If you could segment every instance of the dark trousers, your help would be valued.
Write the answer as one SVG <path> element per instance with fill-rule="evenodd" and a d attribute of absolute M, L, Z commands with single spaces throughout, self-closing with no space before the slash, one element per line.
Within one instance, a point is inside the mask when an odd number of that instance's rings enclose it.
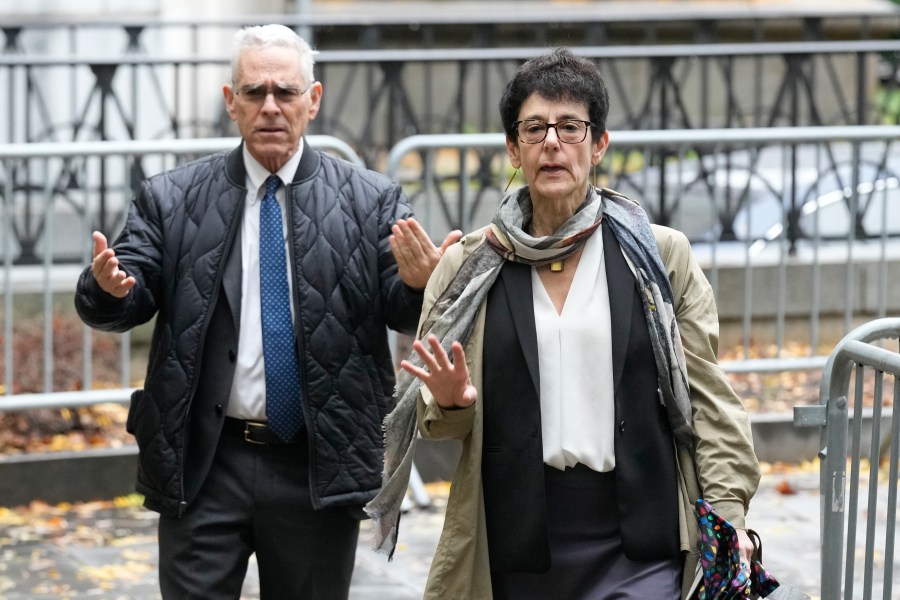
<path fill-rule="evenodd" d="M 223 432 L 209 475 L 196 500 L 181 518 L 161 517 L 159 523 L 159 564 L 161 593 L 165 600 L 196 599 L 211 600 L 239 598 L 249 558 L 255 551 L 259 570 L 261 598 L 273 600 L 291 599 L 344 600 L 348 597 L 359 531 L 359 520 L 345 507 L 316 511 L 311 507 L 308 479 L 307 441 L 286 445 L 255 445 Z"/>
<path fill-rule="evenodd" d="M 580 464 L 563 472 L 545 465 L 548 529 L 552 568 L 547 573 L 492 573 L 493 597 L 497 600 L 545 600 L 549 598 L 572 600 L 679 600 L 680 594 L 682 561 L 680 557 L 667 560 L 633 561 L 625 557 L 621 540 L 614 473 L 598 473 Z"/>

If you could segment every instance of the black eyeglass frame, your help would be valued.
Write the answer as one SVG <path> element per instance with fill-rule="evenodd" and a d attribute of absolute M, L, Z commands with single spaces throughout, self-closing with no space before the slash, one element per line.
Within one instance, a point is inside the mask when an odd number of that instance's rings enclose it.
<path fill-rule="evenodd" d="M 278 103 L 290 103 L 302 97 L 317 81 L 314 80 L 310 83 L 302 90 L 294 86 L 276 84 L 270 88 L 263 85 L 250 85 L 239 88 L 235 88 L 234 92 L 236 96 L 241 96 L 251 103 L 263 103 L 270 93 Z M 263 92 L 266 93 L 255 98 L 253 94 Z"/>
<path fill-rule="evenodd" d="M 551 127 L 556 129 L 557 137 L 562 143 L 573 144 L 582 143 L 587 137 L 587 132 L 597 126 L 590 121 L 579 119 L 563 119 L 553 123 L 546 122 L 539 119 L 524 119 L 515 121 L 511 124 L 511 129 L 515 134 L 516 139 L 528 144 L 535 144 L 544 142 Z M 539 140 L 529 142 L 523 139 L 518 130 L 520 124 L 530 122 L 545 124 L 544 136 Z M 580 141 L 568 141 L 564 140 L 559 131 L 558 125 L 573 122 L 585 124 L 584 135 Z"/>

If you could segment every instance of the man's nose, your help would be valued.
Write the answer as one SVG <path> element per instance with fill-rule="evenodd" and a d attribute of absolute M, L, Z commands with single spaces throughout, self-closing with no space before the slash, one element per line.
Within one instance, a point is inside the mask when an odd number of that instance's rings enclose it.
<path fill-rule="evenodd" d="M 275 95 L 273 91 L 267 91 L 262 105 L 262 109 L 269 112 L 276 111 L 280 111 L 280 106 L 276 100 Z"/>

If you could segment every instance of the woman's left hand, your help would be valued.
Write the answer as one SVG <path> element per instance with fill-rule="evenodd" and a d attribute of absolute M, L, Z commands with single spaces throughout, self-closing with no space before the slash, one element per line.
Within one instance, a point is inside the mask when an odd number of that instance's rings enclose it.
<path fill-rule="evenodd" d="M 413 342 L 413 348 L 418 354 L 426 368 L 420 368 L 405 360 L 399 366 L 422 381 L 430 391 L 436 403 L 443 409 L 456 409 L 469 407 L 476 401 L 477 391 L 470 381 L 463 348 L 459 342 L 453 342 L 451 346 L 453 357 L 452 362 L 436 336 L 432 334 L 426 337 L 431 349 L 430 353 L 419 339 Z"/>
<path fill-rule="evenodd" d="M 737 538 L 738 536 L 739 552 L 742 570 L 746 572 L 749 578 L 751 558 L 754 548 L 753 542 L 745 530 L 743 529 L 736 528 Z"/>

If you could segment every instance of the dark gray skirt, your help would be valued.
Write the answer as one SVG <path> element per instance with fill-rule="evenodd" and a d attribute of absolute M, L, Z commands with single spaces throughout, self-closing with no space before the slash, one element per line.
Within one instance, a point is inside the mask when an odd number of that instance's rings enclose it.
<path fill-rule="evenodd" d="M 492 573 L 493 597 L 497 600 L 643 600 L 650 598 L 661 600 L 678 600 L 680 596 L 682 559 L 635 561 L 625 558 L 620 535 L 614 472 L 600 473 L 580 464 L 563 472 L 545 465 L 548 528 L 551 559 L 551 569 L 544 573 Z"/>

